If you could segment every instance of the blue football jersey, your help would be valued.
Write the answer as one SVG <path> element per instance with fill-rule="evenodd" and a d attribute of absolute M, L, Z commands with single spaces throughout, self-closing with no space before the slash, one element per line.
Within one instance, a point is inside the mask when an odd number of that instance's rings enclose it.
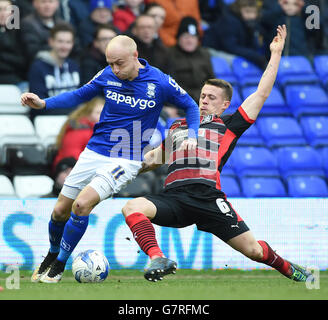
<path fill-rule="evenodd" d="M 141 161 L 149 145 L 149 141 L 157 124 L 163 105 L 167 102 L 185 110 L 188 125 L 192 130 L 190 136 L 197 135 L 199 126 L 199 109 L 195 102 L 169 75 L 165 74 L 158 69 L 149 65 L 145 59 L 138 59 L 145 67 L 139 69 L 139 75 L 132 81 L 117 78 L 109 66 L 100 71 L 89 83 L 74 91 L 63 93 L 57 96 L 46 99 L 46 109 L 73 107 L 91 99 L 96 96 L 101 95 L 105 96 L 105 104 L 101 114 L 99 122 L 95 125 L 93 134 L 86 147 L 105 156 L 118 157 L 134 160 Z"/>

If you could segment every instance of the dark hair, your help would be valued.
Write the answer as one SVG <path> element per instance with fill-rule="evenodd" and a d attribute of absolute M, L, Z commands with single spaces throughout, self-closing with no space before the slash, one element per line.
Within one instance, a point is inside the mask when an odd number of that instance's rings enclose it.
<path fill-rule="evenodd" d="M 94 33 L 94 39 L 96 39 L 97 38 L 100 31 L 106 29 L 106 30 L 110 30 L 114 32 L 118 35 L 120 34 L 119 30 L 111 23 L 106 23 L 104 24 L 99 24 L 96 28 L 95 32 Z"/>
<path fill-rule="evenodd" d="M 237 0 L 231 4 L 230 7 L 230 8 L 235 14 L 240 15 L 241 9 L 241 8 L 246 7 L 256 7 L 259 11 L 259 5 L 257 0 Z"/>
<path fill-rule="evenodd" d="M 204 85 L 212 85 L 220 88 L 224 91 L 225 95 L 225 98 L 229 101 L 231 101 L 232 96 L 233 92 L 233 89 L 230 83 L 222 79 L 218 79 L 214 78 L 215 79 L 209 79 L 205 81 Z"/>
<path fill-rule="evenodd" d="M 50 31 L 50 38 L 54 39 L 57 33 L 60 32 L 70 32 L 73 36 L 74 39 L 75 33 L 73 26 L 71 24 L 64 22 L 63 22 L 55 25 Z"/>

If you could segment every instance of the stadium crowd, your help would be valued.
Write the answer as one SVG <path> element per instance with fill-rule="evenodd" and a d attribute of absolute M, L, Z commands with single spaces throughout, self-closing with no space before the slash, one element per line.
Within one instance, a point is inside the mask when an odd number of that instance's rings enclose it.
<path fill-rule="evenodd" d="M 146 0 L 0 0 L 0 85 L 16 85 L 22 92 L 29 91 L 35 93 L 42 99 L 80 87 L 89 81 L 101 70 L 107 66 L 105 51 L 107 44 L 115 35 L 126 34 L 133 38 L 137 44 L 139 57 L 145 59 L 152 65 L 171 75 L 191 96 L 197 102 L 203 85 L 206 79 L 224 76 L 222 71 L 214 66 L 213 58 L 223 59 L 231 69 L 236 57 L 241 57 L 263 71 L 267 65 L 269 54 L 269 44 L 279 24 L 287 24 L 288 36 L 283 56 L 303 56 L 313 65 L 315 57 L 328 55 L 328 6 L 325 0 Z M 56 181 L 61 167 L 65 170 L 74 164 L 79 152 L 70 153 L 62 148 L 83 150 L 79 139 L 69 138 L 77 129 L 88 135 L 92 129 L 93 123 L 85 117 L 81 121 L 71 116 L 74 110 L 61 108 L 54 110 L 30 110 L 28 115 L 33 123 L 39 115 L 66 115 L 69 119 L 59 134 L 65 143 L 57 144 L 47 158 L 46 173 Z M 161 190 L 163 170 L 142 175 L 118 196 L 131 196 Z M 152 141 L 154 147 L 159 144 L 173 120 L 185 115 L 172 104 L 164 107 L 157 127 L 161 133 L 161 137 Z M 309 28 L 307 25 L 310 15 L 307 9 L 311 4 L 317 7 L 321 16 L 312 18 L 312 24 L 319 20 L 319 28 Z M 19 8 L 19 29 L 8 27 L 12 14 L 12 4 Z M 12 167 L 2 165 L 0 173 L 13 177 Z M 243 83 L 237 81 L 231 81 L 236 91 L 243 89 Z M 52 195 L 56 197 L 61 187 L 55 183 Z M 319 82 L 320 87 L 327 92 L 327 82 Z M 37 169 L 31 169 L 23 174 L 37 174 Z M 59 154 L 67 154 L 68 162 L 63 157 L 59 159 Z M 327 188 L 327 175 L 323 179 Z M 76 142 L 78 148 L 71 147 Z"/>

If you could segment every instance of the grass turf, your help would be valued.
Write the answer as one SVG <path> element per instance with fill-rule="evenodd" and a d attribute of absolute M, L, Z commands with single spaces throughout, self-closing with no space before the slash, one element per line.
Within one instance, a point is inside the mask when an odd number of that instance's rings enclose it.
<path fill-rule="evenodd" d="M 240 300 L 328 300 L 328 271 L 320 271 L 320 289 L 307 289 L 305 283 L 300 283 L 289 280 L 274 270 L 254 270 L 250 271 L 230 270 L 181 270 L 175 275 L 166 276 L 163 281 L 154 283 L 146 281 L 143 277 L 143 272 L 135 270 L 111 270 L 107 279 L 102 283 L 81 284 L 75 281 L 70 270 L 66 270 L 60 283 L 56 284 L 30 283 L 31 271 L 20 271 L 19 289 L 6 289 L 6 280 L 10 275 L 4 272 L 0 272 L 0 286 L 4 288 L 0 293 L 0 300 L 121 300 Z"/>

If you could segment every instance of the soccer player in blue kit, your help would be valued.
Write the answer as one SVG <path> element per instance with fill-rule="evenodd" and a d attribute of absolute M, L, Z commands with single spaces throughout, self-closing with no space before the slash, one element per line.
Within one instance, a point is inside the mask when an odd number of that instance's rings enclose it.
<path fill-rule="evenodd" d="M 143 155 L 147 149 L 150 137 L 156 125 L 164 103 L 169 102 L 185 110 L 189 131 L 188 138 L 184 141 L 182 149 L 192 150 L 196 148 L 200 114 L 196 102 L 168 75 L 149 65 L 146 60 L 138 58 L 137 46 L 133 40 L 127 36 L 120 35 L 110 41 L 106 50 L 106 58 L 109 65 L 101 71 L 88 83 L 78 89 L 43 100 L 33 93 L 26 93 L 21 96 L 21 104 L 37 109 L 67 108 L 76 106 L 98 95 L 104 95 L 106 100 L 99 122 L 95 125 L 94 132 L 87 146 L 80 156 L 75 166 L 67 178 L 52 212 L 48 227 L 50 247 L 47 255 L 39 267 L 35 269 L 31 279 L 32 282 L 56 283 L 60 281 L 68 259 L 85 232 L 88 225 L 89 215 L 92 209 L 101 201 L 111 196 L 136 177 L 142 165 Z"/>

